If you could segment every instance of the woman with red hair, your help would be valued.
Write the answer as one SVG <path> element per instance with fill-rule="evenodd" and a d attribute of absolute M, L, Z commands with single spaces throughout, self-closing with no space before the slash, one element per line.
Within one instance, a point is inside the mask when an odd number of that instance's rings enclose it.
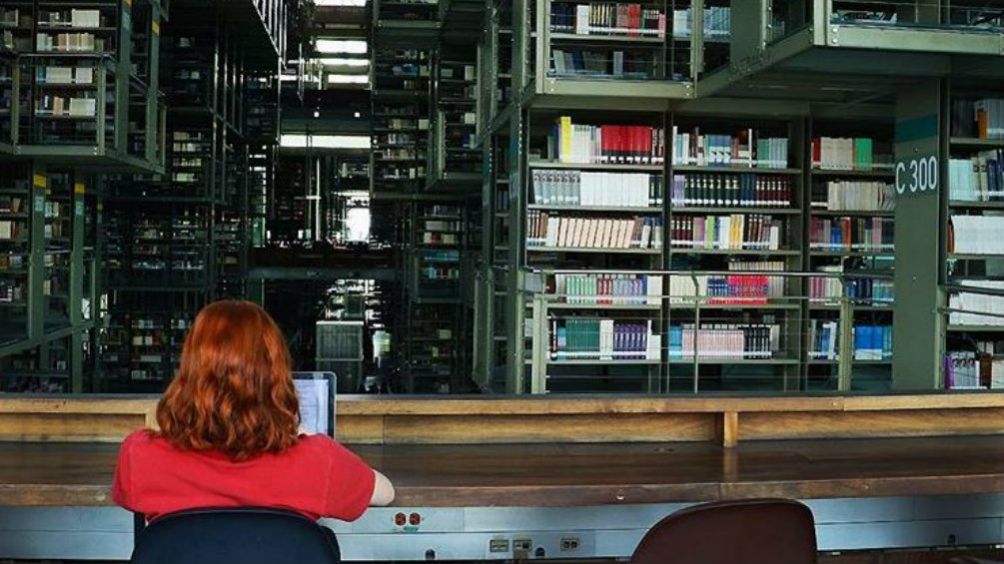
<path fill-rule="evenodd" d="M 179 370 L 157 406 L 158 431 L 142 430 L 128 435 L 121 448 L 112 491 L 114 502 L 151 520 L 168 513 L 197 508 L 264 507 L 293 510 L 311 518 L 330 517 L 350 521 L 358 519 L 369 505 L 388 505 L 395 497 L 392 483 L 350 451 L 325 435 L 299 435 L 299 412 L 287 346 L 279 329 L 265 311 L 250 302 L 218 301 L 201 310 L 184 341 Z"/>

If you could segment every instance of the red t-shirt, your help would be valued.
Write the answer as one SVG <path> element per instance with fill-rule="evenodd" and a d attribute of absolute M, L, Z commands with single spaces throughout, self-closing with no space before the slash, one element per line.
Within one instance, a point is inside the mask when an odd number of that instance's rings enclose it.
<path fill-rule="evenodd" d="M 147 430 L 131 433 L 121 446 L 112 492 L 113 499 L 118 505 L 143 514 L 150 520 L 162 515 L 188 509 L 250 506 L 289 509 L 315 519 L 326 516 L 352 522 L 362 515 L 371 500 L 375 485 L 375 476 L 372 469 L 356 455 L 330 438 L 322 435 L 301 436 L 297 444 L 278 454 L 266 454 L 237 463 L 219 452 L 181 450 Z"/>

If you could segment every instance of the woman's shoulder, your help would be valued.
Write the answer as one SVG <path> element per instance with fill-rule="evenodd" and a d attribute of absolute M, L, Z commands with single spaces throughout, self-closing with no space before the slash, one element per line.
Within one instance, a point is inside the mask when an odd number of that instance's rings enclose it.
<path fill-rule="evenodd" d="M 160 437 L 155 431 L 148 429 L 139 429 L 129 434 L 123 441 L 121 448 L 121 452 L 130 452 L 134 451 L 160 447 L 166 445 L 166 440 Z"/>

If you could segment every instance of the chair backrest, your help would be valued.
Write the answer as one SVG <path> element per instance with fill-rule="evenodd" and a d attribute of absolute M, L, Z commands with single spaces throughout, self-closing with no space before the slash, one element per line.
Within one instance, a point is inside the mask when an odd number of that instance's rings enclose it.
<path fill-rule="evenodd" d="M 632 557 L 632 564 L 814 564 L 818 561 L 814 522 L 811 511 L 801 503 L 785 500 L 745 500 L 732 502 L 717 502 L 694 506 L 674 513 L 657 523 L 643 538 Z"/>
<path fill-rule="evenodd" d="M 334 534 L 303 516 L 287 511 L 259 508 L 235 508 L 231 509 L 203 509 L 180 512 L 158 518 L 139 533 L 131 560 L 132 564 L 217 564 L 231 562 L 246 564 L 339 564 L 340 554 Z"/>

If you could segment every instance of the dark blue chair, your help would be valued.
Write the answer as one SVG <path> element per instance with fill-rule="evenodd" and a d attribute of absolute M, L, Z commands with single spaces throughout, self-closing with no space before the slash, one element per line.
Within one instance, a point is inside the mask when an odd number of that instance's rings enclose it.
<path fill-rule="evenodd" d="M 332 532 L 306 517 L 289 511 L 261 508 L 234 508 L 230 509 L 204 509 L 185 511 L 163 516 L 155 520 L 138 532 L 131 560 L 132 564 L 218 564 L 229 563 L 256 564 L 339 564 L 340 554 L 336 538 Z"/>

